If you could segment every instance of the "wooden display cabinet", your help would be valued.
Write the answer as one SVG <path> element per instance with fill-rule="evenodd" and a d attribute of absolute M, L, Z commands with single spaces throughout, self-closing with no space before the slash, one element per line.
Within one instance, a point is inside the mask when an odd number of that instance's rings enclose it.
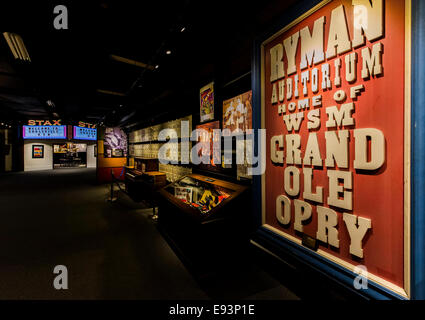
<path fill-rule="evenodd" d="M 137 202 L 144 200 L 156 200 L 156 191 L 166 185 L 166 174 L 158 171 L 159 164 L 158 159 L 151 159 L 135 158 L 134 163 L 134 168 L 126 168 L 125 183 L 126 191 L 131 198 Z"/>

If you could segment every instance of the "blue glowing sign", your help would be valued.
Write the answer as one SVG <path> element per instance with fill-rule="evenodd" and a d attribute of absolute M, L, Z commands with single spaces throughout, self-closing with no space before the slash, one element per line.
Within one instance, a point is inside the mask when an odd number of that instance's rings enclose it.
<path fill-rule="evenodd" d="M 74 126 L 73 129 L 73 138 L 79 140 L 91 140 L 96 141 L 97 139 L 97 129 L 93 128 L 89 128 Z"/>
<path fill-rule="evenodd" d="M 67 125 L 51 126 L 31 126 L 23 125 L 23 139 L 67 139 Z"/>

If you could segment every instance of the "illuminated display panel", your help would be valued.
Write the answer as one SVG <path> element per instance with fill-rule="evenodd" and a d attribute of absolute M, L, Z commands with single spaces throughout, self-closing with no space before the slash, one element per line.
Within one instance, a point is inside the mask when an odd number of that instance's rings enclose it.
<path fill-rule="evenodd" d="M 66 139 L 67 137 L 66 131 L 67 126 L 66 125 L 54 126 L 30 126 L 24 125 L 23 128 L 23 139 Z"/>
<path fill-rule="evenodd" d="M 93 128 L 89 128 L 74 126 L 73 129 L 73 137 L 74 139 L 83 140 L 89 140 L 96 141 L 97 139 L 97 129 Z"/>

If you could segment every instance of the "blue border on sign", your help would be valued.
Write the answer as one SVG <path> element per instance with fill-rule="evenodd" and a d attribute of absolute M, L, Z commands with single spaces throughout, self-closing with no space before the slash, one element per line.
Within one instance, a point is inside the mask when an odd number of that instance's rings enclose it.
<path fill-rule="evenodd" d="M 412 3 L 412 127 L 412 143 L 411 154 L 412 166 L 411 170 L 412 184 L 412 190 L 411 209 L 412 213 L 411 224 L 411 239 L 412 249 L 411 253 L 412 259 L 411 287 L 413 299 L 425 299 L 425 239 L 424 235 L 425 229 L 425 159 L 425 107 L 425 61 L 424 57 L 425 49 L 425 2 L 422 0 L 414 0 Z"/>

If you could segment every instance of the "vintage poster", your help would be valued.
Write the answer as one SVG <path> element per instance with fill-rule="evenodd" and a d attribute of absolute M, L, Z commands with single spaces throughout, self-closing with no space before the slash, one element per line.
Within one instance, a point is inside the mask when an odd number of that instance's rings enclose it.
<path fill-rule="evenodd" d="M 359 266 L 366 269 L 368 278 L 398 294 L 407 297 L 409 280 L 409 225 L 408 188 L 410 179 L 409 160 L 410 104 L 408 86 L 404 85 L 409 76 L 409 58 L 404 49 L 410 44 L 405 31 L 405 1 L 326 0 L 261 44 L 261 91 L 262 127 L 267 130 L 266 172 L 262 177 L 263 227 L 301 246 L 304 235 L 318 242 L 317 254 L 352 271 Z"/>
<path fill-rule="evenodd" d="M 176 198 L 188 203 L 190 203 L 192 202 L 192 198 L 193 190 L 191 187 L 175 187 L 174 189 L 175 193 L 176 194 L 174 194 Z"/>
<path fill-rule="evenodd" d="M 125 133 L 122 129 L 118 128 L 105 128 L 104 145 L 104 158 L 121 157 L 127 157 L 127 137 Z"/>
<path fill-rule="evenodd" d="M 205 122 L 210 120 L 214 120 L 214 82 L 212 82 L 200 89 L 200 123 Z"/>
<path fill-rule="evenodd" d="M 204 130 L 198 135 L 198 142 L 202 142 L 210 147 L 203 147 L 199 148 L 198 152 L 198 156 L 202 159 L 202 157 L 206 157 L 210 159 L 208 164 L 202 163 L 201 162 L 201 166 L 206 166 L 210 168 L 220 168 L 220 164 L 215 163 L 214 159 L 221 159 L 221 150 L 217 150 L 217 148 L 214 148 L 214 143 L 220 143 L 220 134 L 214 131 L 214 129 L 220 129 L 220 125 L 219 121 L 212 122 L 200 125 L 195 128 Z M 213 153 L 216 152 L 216 154 Z"/>
<path fill-rule="evenodd" d="M 252 128 L 252 90 L 232 98 L 224 101 L 223 104 L 223 136 L 231 134 L 245 133 Z M 252 144 L 244 142 L 243 144 L 237 144 L 237 149 L 242 148 L 245 150 L 239 150 L 245 155 L 244 164 L 237 164 L 237 178 L 253 178 L 247 173 L 249 165 L 247 161 Z M 229 132 L 224 130 L 228 128 Z M 248 151 L 246 147 L 250 148 Z"/>
<path fill-rule="evenodd" d="M 223 101 L 223 129 L 229 129 L 233 133 L 236 131 L 245 132 L 249 129 L 252 129 L 252 90 L 230 99 Z"/>
<path fill-rule="evenodd" d="M 37 159 L 37 158 L 39 159 L 44 158 L 44 145 L 33 145 L 32 148 L 32 158 Z"/>

